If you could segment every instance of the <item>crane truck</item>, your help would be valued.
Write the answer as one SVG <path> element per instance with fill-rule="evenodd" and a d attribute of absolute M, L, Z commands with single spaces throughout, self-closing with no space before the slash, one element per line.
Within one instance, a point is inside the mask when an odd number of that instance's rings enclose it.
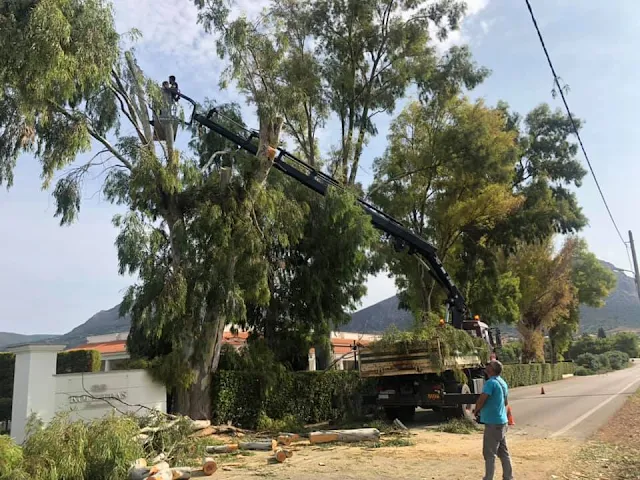
<path fill-rule="evenodd" d="M 439 365 L 435 365 L 429 352 L 420 349 L 402 354 L 364 349 L 358 352 L 358 366 L 361 377 L 378 379 L 376 404 L 384 409 L 390 418 L 411 418 L 417 406 L 439 410 L 449 416 L 463 416 L 476 402 L 484 382 L 482 359 L 477 355 L 451 355 L 444 357 Z M 395 249 L 413 255 L 424 265 L 435 280 L 446 292 L 447 324 L 483 340 L 494 355 L 501 344 L 499 330 L 490 328 L 476 316 L 472 318 L 464 297 L 444 267 L 434 246 L 364 199 L 358 198 L 357 203 L 370 218 L 374 227 L 385 233 L 394 243 Z M 273 167 L 319 194 L 326 195 L 329 187 L 344 188 L 337 180 L 313 167 L 281 147 L 270 147 L 270 153 L 273 157 Z M 240 126 L 247 135 L 237 134 L 215 119 L 221 114 L 214 107 L 205 114 L 199 113 L 197 102 L 180 92 L 172 92 L 191 104 L 193 108 L 187 125 L 198 124 L 211 130 L 252 155 L 257 155 L 258 149 L 257 141 L 258 133 Z M 464 371 L 465 379 L 455 374 Z"/>

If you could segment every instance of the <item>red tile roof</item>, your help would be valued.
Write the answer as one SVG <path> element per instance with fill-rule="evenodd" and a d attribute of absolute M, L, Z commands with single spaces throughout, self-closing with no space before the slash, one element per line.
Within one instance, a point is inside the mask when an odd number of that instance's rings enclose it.
<path fill-rule="evenodd" d="M 96 350 L 103 354 L 126 353 L 126 340 L 117 340 L 115 341 L 96 343 L 89 343 L 78 346 L 69 350 Z M 240 332 L 234 333 L 225 331 L 223 335 L 223 342 L 237 347 L 245 344 L 249 336 L 249 332 Z M 331 343 L 336 354 L 341 354 L 348 353 L 352 348 L 354 343 L 354 339 L 335 338 L 331 338 Z M 355 342 L 361 346 L 366 346 L 370 344 L 369 340 L 362 339 Z"/>

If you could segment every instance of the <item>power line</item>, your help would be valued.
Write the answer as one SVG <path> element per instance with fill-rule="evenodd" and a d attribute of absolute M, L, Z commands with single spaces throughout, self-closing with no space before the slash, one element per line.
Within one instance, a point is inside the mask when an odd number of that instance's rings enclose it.
<path fill-rule="evenodd" d="M 574 131 L 589 168 L 606 209 L 618 235 L 626 248 L 626 242 L 619 229 L 606 200 L 595 173 L 581 138 L 565 97 L 563 90 L 560 84 L 554 67 L 551 60 L 546 46 L 538 25 L 529 0 L 525 0 L 533 23 L 536 30 L 550 68 L 554 78 L 554 81 L 557 87 Z"/>

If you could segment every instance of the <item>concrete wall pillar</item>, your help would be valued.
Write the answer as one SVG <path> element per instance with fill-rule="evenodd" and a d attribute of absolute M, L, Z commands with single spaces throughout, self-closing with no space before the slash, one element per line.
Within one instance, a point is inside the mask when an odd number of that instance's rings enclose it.
<path fill-rule="evenodd" d="M 32 345 L 13 346 L 7 350 L 15 354 L 15 368 L 12 410 L 11 436 L 19 444 L 24 442 L 26 435 L 26 427 L 29 416 L 33 413 L 46 423 L 52 419 L 55 413 L 55 394 L 56 388 L 55 381 L 57 353 L 63 350 L 65 346 L 57 345 Z"/>

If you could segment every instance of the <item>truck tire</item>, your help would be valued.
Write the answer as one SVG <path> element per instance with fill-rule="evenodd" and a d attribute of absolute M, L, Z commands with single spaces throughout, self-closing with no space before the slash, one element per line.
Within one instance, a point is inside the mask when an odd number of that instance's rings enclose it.
<path fill-rule="evenodd" d="M 384 407 L 385 415 L 388 421 L 393 422 L 396 418 L 403 422 L 412 421 L 415 415 L 415 406 L 404 406 L 402 407 Z"/>
<path fill-rule="evenodd" d="M 445 419 L 462 418 L 472 418 L 472 413 L 475 406 L 474 404 L 461 404 L 455 406 L 443 408 L 442 413 Z M 446 388 L 447 393 L 455 393 L 468 394 L 472 393 L 470 387 L 466 384 L 456 384 L 455 386 L 451 385 L 447 385 Z"/>

